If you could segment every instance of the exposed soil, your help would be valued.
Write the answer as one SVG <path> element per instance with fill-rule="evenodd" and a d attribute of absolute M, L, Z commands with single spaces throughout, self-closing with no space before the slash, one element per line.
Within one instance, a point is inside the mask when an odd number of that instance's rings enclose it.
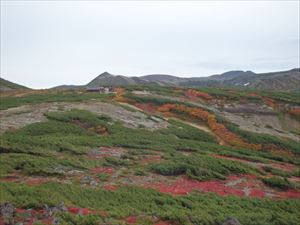
<path fill-rule="evenodd" d="M 239 125 L 241 129 L 248 131 L 268 134 L 281 137 L 289 138 L 296 141 L 300 141 L 300 136 L 290 131 L 300 132 L 300 123 L 296 120 L 292 119 L 289 115 L 286 114 L 279 117 L 276 111 L 271 107 L 264 104 L 246 103 L 248 104 L 240 103 L 234 103 L 236 104 L 226 103 L 222 102 L 220 105 L 218 101 L 212 101 L 209 103 L 197 101 L 190 99 L 182 97 L 176 97 L 164 96 L 147 92 L 147 95 L 155 97 L 163 98 L 181 102 L 188 102 L 196 106 L 200 107 L 204 109 L 210 110 L 225 117 L 229 121 Z M 144 95 L 139 92 L 135 92 L 134 94 L 139 95 Z"/>
<path fill-rule="evenodd" d="M 120 158 L 126 151 L 125 149 L 118 147 L 101 147 L 98 149 L 91 150 L 88 154 L 88 157 L 91 159 L 99 159 L 110 156 L 112 157 L 116 157 Z"/>
<path fill-rule="evenodd" d="M 259 110 L 257 105 L 244 105 L 243 107 L 234 105 L 231 105 L 231 107 L 227 106 L 221 113 L 225 118 L 234 123 L 239 125 L 239 127 L 243 130 L 260 133 L 263 133 L 281 137 L 289 138 L 296 141 L 300 141 L 300 137 L 295 134 L 290 132 L 290 129 L 299 130 L 300 123 L 295 120 L 291 119 L 288 115 L 282 115 L 281 120 L 278 116 L 275 111 L 274 112 L 270 106 L 265 112 L 263 109 Z M 288 126 L 289 130 L 286 129 Z"/>
<path fill-rule="evenodd" d="M 46 118 L 43 114 L 50 111 L 64 111 L 76 108 L 77 109 L 87 110 L 93 112 L 97 114 L 102 114 L 110 117 L 114 120 L 123 122 L 124 125 L 131 128 L 137 128 L 141 126 L 147 129 L 153 130 L 165 128 L 168 126 L 168 122 L 161 120 L 155 120 L 150 118 L 142 112 L 136 111 L 135 112 L 124 109 L 123 107 L 107 103 L 95 101 L 87 101 L 89 102 L 73 103 L 45 103 L 33 105 L 26 105 L 18 107 L 0 111 L 0 117 L 1 121 L 0 132 L 1 133 L 5 132 L 6 130 L 17 129 L 32 123 L 40 122 L 46 120 Z"/>

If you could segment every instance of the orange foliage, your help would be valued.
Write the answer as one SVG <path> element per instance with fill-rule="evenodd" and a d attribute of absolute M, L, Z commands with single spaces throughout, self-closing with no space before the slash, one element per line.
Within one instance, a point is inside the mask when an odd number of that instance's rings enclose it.
<path fill-rule="evenodd" d="M 276 107 L 276 103 L 273 99 L 266 97 L 264 97 L 262 98 L 266 105 L 271 106 L 269 107 L 275 108 Z"/>
<path fill-rule="evenodd" d="M 190 89 L 185 92 L 185 96 L 189 97 L 187 98 L 193 99 L 198 98 L 198 97 L 203 99 L 206 100 L 212 100 L 212 96 L 207 93 L 194 90 Z"/>
<path fill-rule="evenodd" d="M 126 98 L 124 98 L 125 90 L 123 88 L 119 87 L 118 87 L 113 90 L 117 93 L 116 94 L 114 98 L 115 101 L 122 102 L 127 102 Z"/>
<path fill-rule="evenodd" d="M 255 93 L 248 93 L 248 96 L 255 97 L 260 97 Z"/>
<path fill-rule="evenodd" d="M 294 108 L 296 109 L 292 109 L 288 110 L 289 113 L 296 116 L 300 116 L 300 108 Z"/>
<path fill-rule="evenodd" d="M 135 103 L 134 106 L 142 110 L 147 112 L 154 113 L 156 112 L 156 106 L 154 104 L 150 103 Z"/>
<path fill-rule="evenodd" d="M 188 107 L 183 105 L 171 104 L 166 104 L 159 107 L 158 111 L 162 112 L 165 114 L 170 112 L 177 113 L 175 112 L 187 114 L 191 116 L 207 123 L 207 124 L 214 133 L 221 139 L 225 142 L 230 145 L 241 147 L 242 147 L 253 149 L 257 149 L 255 150 L 261 149 L 261 145 L 255 144 L 250 144 L 243 141 L 237 134 L 233 133 L 226 128 L 223 124 L 217 122 L 215 115 L 212 114 L 202 109 L 194 107 Z"/>

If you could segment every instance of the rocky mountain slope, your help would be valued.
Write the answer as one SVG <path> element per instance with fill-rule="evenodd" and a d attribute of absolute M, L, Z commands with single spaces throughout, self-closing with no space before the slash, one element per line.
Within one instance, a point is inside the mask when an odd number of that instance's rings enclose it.
<path fill-rule="evenodd" d="M 13 91 L 13 90 L 28 89 L 27 87 L 11 82 L 2 78 L 0 78 L 0 92 Z"/>
<path fill-rule="evenodd" d="M 107 72 L 104 72 L 95 78 L 85 86 L 88 88 L 93 88 L 101 86 L 122 86 L 140 84 L 146 84 L 151 83 L 147 81 L 137 77 L 128 77 L 120 75 L 113 75 Z"/>
<path fill-rule="evenodd" d="M 129 77 L 121 75 L 113 75 L 107 72 L 105 72 L 99 75 L 86 85 L 79 86 L 67 85 L 56 87 L 58 89 L 94 88 L 102 86 L 117 86 L 140 85 L 153 85 L 187 87 L 221 87 L 250 89 L 265 90 L 290 91 L 295 91 L 300 90 L 300 68 L 287 71 L 276 72 L 257 74 L 251 71 L 231 71 L 216 75 L 205 77 L 198 77 L 184 78 L 171 75 L 161 74 L 155 74 L 138 77 Z"/>
<path fill-rule="evenodd" d="M 205 77 L 201 77 L 183 78 L 178 77 L 169 75 L 151 75 L 143 76 L 140 78 L 150 81 L 155 82 L 162 85 L 183 86 L 190 87 L 228 87 L 249 88 L 261 90 L 276 90 L 283 91 L 300 90 L 300 69 L 299 68 L 286 71 L 276 72 L 257 74 L 251 71 L 232 71 L 226 72 L 222 74 Z"/>

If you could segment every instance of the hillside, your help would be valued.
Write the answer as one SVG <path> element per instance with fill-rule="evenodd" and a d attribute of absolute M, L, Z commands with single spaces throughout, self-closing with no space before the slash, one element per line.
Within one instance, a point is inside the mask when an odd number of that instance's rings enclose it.
<path fill-rule="evenodd" d="M 156 225 L 226 224 L 259 225 L 298 224 L 300 207 L 300 97 L 298 92 L 274 92 L 217 88 L 200 88 L 196 89 L 155 85 L 130 85 L 122 88 L 116 87 L 113 93 L 106 94 L 76 90 L 59 91 L 55 90 L 34 91 L 26 95 L 13 95 L 1 98 L 0 117 L 1 121 L 0 132 L 0 224 L 58 224 L 95 225 L 115 224 Z M 112 78 L 108 73 L 96 80 Z"/>
<path fill-rule="evenodd" d="M 95 78 L 85 86 L 88 88 L 93 88 L 101 86 L 123 86 L 139 84 L 148 84 L 149 82 L 137 77 L 128 77 L 120 75 L 113 75 L 107 72 L 104 72 Z"/>
<path fill-rule="evenodd" d="M 2 78 L 0 78 L 0 92 L 13 91 L 13 90 L 28 89 L 27 87 L 11 82 Z"/>
<path fill-rule="evenodd" d="M 101 74 L 85 85 L 64 85 L 53 88 L 53 89 L 62 90 L 85 88 L 97 88 L 103 86 L 110 86 L 115 87 L 119 86 L 142 85 L 156 85 L 165 86 L 188 87 L 192 87 L 196 88 L 203 87 L 236 88 L 263 90 L 292 91 L 296 91 L 300 90 L 300 68 L 287 71 L 265 73 L 261 74 L 257 74 L 251 71 L 231 71 L 216 75 L 212 75 L 207 77 L 198 77 L 184 78 L 171 75 L 159 74 L 155 74 L 138 77 L 130 77 L 122 75 L 113 75 L 107 72 Z"/>
<path fill-rule="evenodd" d="M 218 75 L 214 75 L 206 77 L 202 77 L 182 78 L 174 76 L 168 75 L 152 75 L 142 76 L 141 78 L 163 85 L 177 86 L 196 87 L 233 87 L 263 90 L 295 91 L 300 90 L 300 69 L 299 68 L 286 71 L 265 73 L 261 74 L 257 74 L 251 71 L 231 71 Z"/>

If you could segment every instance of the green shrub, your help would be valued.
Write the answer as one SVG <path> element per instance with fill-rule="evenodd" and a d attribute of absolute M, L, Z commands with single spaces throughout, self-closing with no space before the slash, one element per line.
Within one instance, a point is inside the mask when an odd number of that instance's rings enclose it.
<path fill-rule="evenodd" d="M 294 185 L 291 183 L 285 178 L 285 179 L 278 177 L 273 177 L 271 178 L 265 178 L 261 180 L 265 183 L 265 184 L 270 186 L 276 188 L 283 190 L 292 189 L 294 188 Z"/>

